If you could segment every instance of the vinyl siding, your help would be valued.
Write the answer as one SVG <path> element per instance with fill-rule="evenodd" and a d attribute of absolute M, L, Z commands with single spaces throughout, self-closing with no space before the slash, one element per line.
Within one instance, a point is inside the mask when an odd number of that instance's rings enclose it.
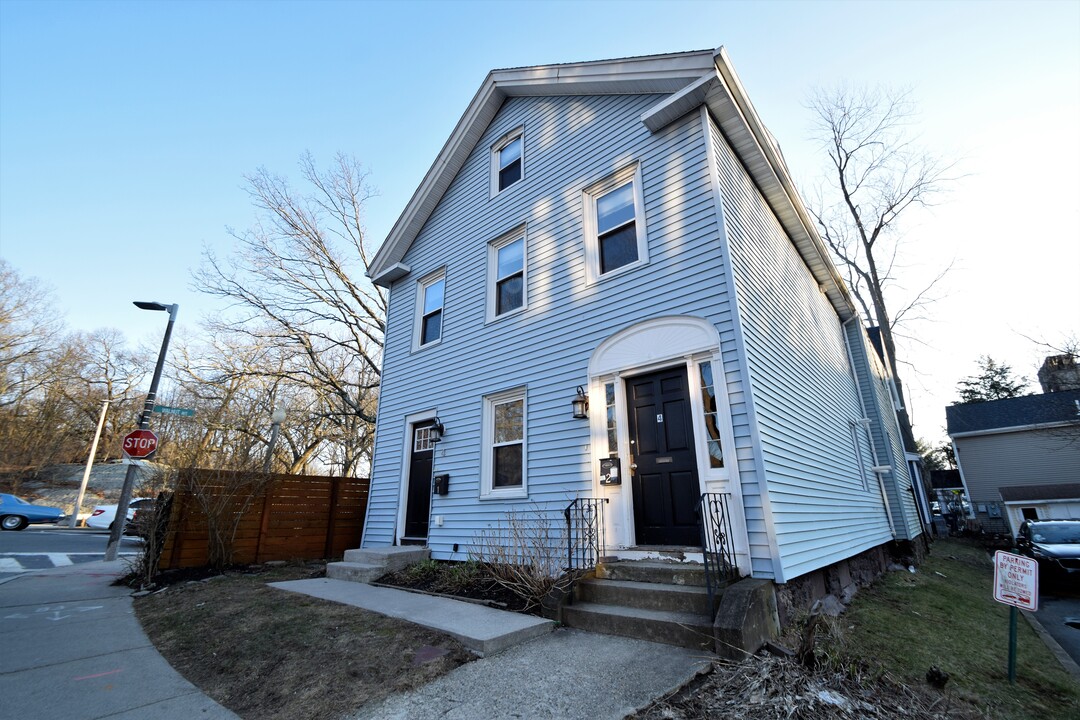
<path fill-rule="evenodd" d="M 866 491 L 848 423 L 863 416 L 838 317 L 759 192 L 716 127 L 711 132 L 719 164 L 725 232 L 731 258 L 757 432 L 761 445 L 761 460 L 781 566 L 780 579 L 789 580 L 890 540 L 887 517 L 875 482 Z M 740 469 L 752 473 L 753 446 L 739 447 Z M 864 471 L 872 461 L 869 449 L 862 440 Z"/>
<path fill-rule="evenodd" d="M 863 404 L 871 424 L 869 430 L 879 464 L 892 466 L 893 472 L 882 479 L 889 503 L 889 508 L 898 539 L 910 540 L 918 536 L 922 531 L 898 422 L 886 367 L 874 349 L 861 325 L 852 322 L 846 328 L 855 370 L 863 396 Z"/>
<path fill-rule="evenodd" d="M 435 558 L 463 559 L 476 534 L 500 523 L 511 508 L 538 511 L 561 527 L 563 509 L 574 497 L 591 495 L 595 454 L 590 447 L 590 422 L 572 419 L 569 405 L 575 386 L 586 384 L 588 358 L 599 343 L 618 330 L 645 319 L 668 315 L 691 315 L 708 319 L 719 331 L 734 413 L 742 403 L 727 288 L 717 244 L 718 229 L 707 163 L 705 136 L 695 113 L 652 135 L 639 120 L 642 112 L 661 98 L 657 96 L 609 96 L 585 97 L 520 97 L 506 100 L 402 261 L 413 271 L 391 287 L 378 432 L 364 546 L 386 545 L 394 541 L 406 415 L 436 410 L 447 431 L 435 454 L 435 472 L 451 475 L 449 495 L 432 498 L 432 515 L 444 517 L 443 527 L 430 527 L 429 544 Z M 640 162 L 650 260 L 643 266 L 586 286 L 582 214 L 582 190 L 632 162 Z M 497 391 L 526 386 L 528 500 L 480 500 L 482 398 Z M 485 324 L 487 243 L 524 222 L 527 227 L 527 309 Z M 446 269 L 443 335 L 437 346 L 411 351 L 417 279 L 444 265 Z M 520 124 L 525 128 L 525 180 L 491 199 L 489 189 L 489 150 L 494 141 Z M 767 546 L 757 549 L 768 563 Z"/>
<path fill-rule="evenodd" d="M 1080 427 L 1070 427 L 1039 429 L 955 438 L 957 453 L 972 503 L 1001 503 L 999 487 L 1075 483 L 1080 481 Z"/>

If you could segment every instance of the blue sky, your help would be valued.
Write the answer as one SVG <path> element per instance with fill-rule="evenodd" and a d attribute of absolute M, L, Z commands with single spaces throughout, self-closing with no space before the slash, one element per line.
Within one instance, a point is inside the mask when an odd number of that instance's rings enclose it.
<path fill-rule="evenodd" d="M 813 87 L 843 82 L 910 86 L 921 111 L 922 142 L 933 152 L 958 160 L 964 176 L 937 208 L 910 218 L 911 286 L 955 256 L 948 294 L 906 350 L 921 372 L 909 378 L 918 433 L 937 438 L 957 379 L 973 371 L 978 355 L 988 353 L 1030 376 L 1040 352 L 1020 333 L 1055 342 L 1080 328 L 1080 2 L 668 2 L 488 3 L 274 2 L 0 2 L 0 254 L 25 276 L 37 276 L 53 287 L 70 328 L 119 327 L 133 340 L 157 344 L 164 317 L 135 310 L 133 298 L 181 303 L 180 327 L 219 309 L 191 287 L 190 273 L 205 245 L 225 253 L 231 244 L 225 227 L 245 228 L 254 217 L 241 178 L 261 166 L 289 176 L 305 150 L 325 165 L 340 150 L 363 161 L 379 194 L 367 206 L 369 236 L 382 241 L 489 69 L 726 46 L 758 112 L 778 139 L 798 182 L 809 188 L 820 169 L 820 156 L 810 141 L 806 99 Z"/>

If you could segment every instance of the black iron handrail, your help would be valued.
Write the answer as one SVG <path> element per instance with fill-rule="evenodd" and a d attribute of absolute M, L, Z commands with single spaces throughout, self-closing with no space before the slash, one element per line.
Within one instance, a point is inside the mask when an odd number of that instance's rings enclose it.
<path fill-rule="evenodd" d="M 714 607 L 714 595 L 721 582 L 731 582 L 739 578 L 739 574 L 730 525 L 728 509 L 728 493 L 702 493 L 696 508 L 700 521 L 700 530 L 707 589 L 710 609 Z"/>
<path fill-rule="evenodd" d="M 604 519 L 603 506 L 608 502 L 608 498 L 578 498 L 570 503 L 564 511 L 567 528 L 567 571 L 572 573 L 576 571 L 584 572 L 593 569 L 604 554 Z"/>

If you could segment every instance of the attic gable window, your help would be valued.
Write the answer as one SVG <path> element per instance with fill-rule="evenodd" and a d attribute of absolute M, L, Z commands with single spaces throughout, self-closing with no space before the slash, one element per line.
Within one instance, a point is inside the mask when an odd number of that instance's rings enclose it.
<path fill-rule="evenodd" d="M 441 340 L 445 282 L 445 270 L 441 269 L 435 273 L 427 276 L 418 282 L 417 297 L 417 310 L 416 325 L 414 335 L 414 349 L 435 343 Z"/>
<path fill-rule="evenodd" d="M 523 127 L 519 127 L 501 138 L 493 147 L 491 160 L 492 188 L 492 197 L 523 179 L 524 175 Z"/>
<path fill-rule="evenodd" d="M 585 235 L 587 256 L 587 279 L 590 283 L 616 271 L 648 262 L 648 252 L 644 219 L 640 166 L 635 164 L 624 169 L 586 190 L 584 196 Z"/>

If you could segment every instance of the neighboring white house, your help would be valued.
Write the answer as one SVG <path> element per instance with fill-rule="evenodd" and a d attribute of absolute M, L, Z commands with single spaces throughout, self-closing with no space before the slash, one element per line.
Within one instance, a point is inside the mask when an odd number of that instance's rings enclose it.
<path fill-rule="evenodd" d="M 465 559 L 478 534 L 503 522 L 508 512 L 528 509 L 561 524 L 565 507 L 576 498 L 605 498 L 607 554 L 638 558 L 662 548 L 700 549 L 696 503 L 703 492 L 728 493 L 737 563 L 744 574 L 785 582 L 895 540 L 912 541 L 922 532 L 895 413 L 895 388 L 866 336 L 854 305 L 794 187 L 777 143 L 761 123 L 723 49 L 494 71 L 489 74 L 369 267 L 373 281 L 390 290 L 385 350 L 364 548 L 426 543 L 435 559 Z M 576 417 L 571 407 L 579 386 L 588 398 L 587 418 Z M 432 476 L 439 476 L 439 494 L 432 494 Z"/>

